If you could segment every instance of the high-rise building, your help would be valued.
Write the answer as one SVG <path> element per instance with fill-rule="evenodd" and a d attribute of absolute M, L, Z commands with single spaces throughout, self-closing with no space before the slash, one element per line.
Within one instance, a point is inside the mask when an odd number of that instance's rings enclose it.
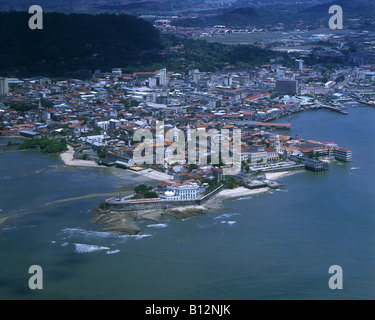
<path fill-rule="evenodd" d="M 233 79 L 230 75 L 229 77 L 225 77 L 223 81 L 224 85 L 226 86 L 230 86 L 232 85 L 232 81 Z"/>
<path fill-rule="evenodd" d="M 302 70 L 303 68 L 303 66 L 304 60 L 302 60 L 296 59 L 294 62 L 294 69 L 297 70 Z"/>
<path fill-rule="evenodd" d="M 167 84 L 167 72 L 166 68 L 159 70 L 159 83 L 162 87 L 163 86 Z"/>
<path fill-rule="evenodd" d="M 276 92 L 282 94 L 297 94 L 299 93 L 298 86 L 298 82 L 297 80 L 285 79 L 283 80 L 276 80 Z"/>
<path fill-rule="evenodd" d="M 0 81 L 0 95 L 4 95 L 8 93 L 9 91 L 8 78 L 2 78 L 1 76 Z"/>

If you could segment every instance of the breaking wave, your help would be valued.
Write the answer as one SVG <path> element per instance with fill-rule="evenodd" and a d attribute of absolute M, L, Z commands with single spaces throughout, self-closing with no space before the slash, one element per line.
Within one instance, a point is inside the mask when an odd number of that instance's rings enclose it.
<path fill-rule="evenodd" d="M 89 230 L 85 230 L 81 228 L 66 228 L 62 230 L 62 235 L 66 236 L 65 237 L 64 239 L 66 239 L 78 236 L 80 237 L 93 238 L 111 238 L 120 239 L 127 238 L 130 236 L 128 235 L 122 235 L 109 232 L 95 231 Z"/>
<path fill-rule="evenodd" d="M 101 246 L 93 245 L 86 244 L 74 243 L 75 247 L 75 252 L 80 253 L 89 253 L 104 250 L 110 250 L 110 248 Z"/>
<path fill-rule="evenodd" d="M 227 214 L 222 214 L 216 217 L 213 218 L 215 219 L 224 219 L 229 218 L 231 217 L 240 215 L 240 213 L 225 213 Z"/>
<path fill-rule="evenodd" d="M 165 228 L 169 225 L 167 224 L 149 224 L 151 225 L 147 225 L 147 227 L 152 228 Z"/>
<path fill-rule="evenodd" d="M 107 255 L 111 254 L 115 254 L 121 251 L 119 250 L 110 250 L 105 252 L 107 253 L 105 254 L 109 254 Z"/>
<path fill-rule="evenodd" d="M 237 200 L 248 200 L 252 199 L 252 196 L 248 196 L 246 197 L 242 197 Z"/>
<path fill-rule="evenodd" d="M 221 221 L 222 224 L 225 224 L 232 225 L 238 222 L 236 221 Z"/>

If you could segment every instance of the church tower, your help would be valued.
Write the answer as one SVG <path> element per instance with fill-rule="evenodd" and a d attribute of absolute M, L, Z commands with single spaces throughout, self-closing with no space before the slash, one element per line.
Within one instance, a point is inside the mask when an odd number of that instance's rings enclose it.
<path fill-rule="evenodd" d="M 278 134 L 275 136 L 275 149 L 277 153 L 281 153 L 281 151 L 280 138 Z"/>

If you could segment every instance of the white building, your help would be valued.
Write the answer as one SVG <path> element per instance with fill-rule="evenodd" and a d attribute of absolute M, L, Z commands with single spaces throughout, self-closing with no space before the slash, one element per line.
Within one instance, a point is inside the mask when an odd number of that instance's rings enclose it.
<path fill-rule="evenodd" d="M 155 77 L 149 77 L 148 81 L 148 85 L 151 89 L 152 88 L 157 86 L 157 78 Z"/>
<path fill-rule="evenodd" d="M 167 72 L 166 68 L 159 70 L 159 83 L 162 87 L 163 86 L 167 84 Z"/>
<path fill-rule="evenodd" d="M 174 184 L 170 186 L 167 186 L 167 190 L 165 193 L 165 198 L 168 200 L 174 201 L 191 200 L 195 200 L 199 198 L 201 194 L 202 190 L 202 189 L 197 183 L 193 182 L 186 182 L 188 183 L 178 184 Z"/>
<path fill-rule="evenodd" d="M 298 59 L 297 58 L 294 62 L 294 69 L 297 70 L 302 70 L 303 68 L 303 66 L 304 60 Z"/>
<path fill-rule="evenodd" d="M 7 94 L 9 91 L 8 78 L 0 78 L 0 96 L 3 95 Z"/>
<path fill-rule="evenodd" d="M 112 70 L 112 74 L 114 75 L 121 76 L 122 74 L 122 68 L 113 68 Z"/>
<path fill-rule="evenodd" d="M 275 150 L 277 153 L 281 153 L 281 148 L 280 139 L 279 135 L 276 135 L 275 140 L 274 146 Z"/>
<path fill-rule="evenodd" d="M 336 160 L 347 162 L 350 162 L 352 158 L 352 154 L 350 150 L 341 148 L 333 148 L 333 156 L 334 156 Z"/>
<path fill-rule="evenodd" d="M 267 163 L 268 159 L 268 155 L 266 151 L 255 151 L 253 152 L 249 152 L 248 154 L 248 158 L 247 160 L 252 164 L 254 164 Z"/>

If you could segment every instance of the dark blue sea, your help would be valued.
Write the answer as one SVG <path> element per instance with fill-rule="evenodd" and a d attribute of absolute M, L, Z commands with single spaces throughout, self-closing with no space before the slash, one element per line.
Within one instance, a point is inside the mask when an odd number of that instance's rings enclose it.
<path fill-rule="evenodd" d="M 143 231 L 135 236 L 100 232 L 100 226 L 89 223 L 93 217 L 89 210 L 116 192 L 130 192 L 135 184 L 144 182 L 153 183 L 140 176 L 117 169 L 74 168 L 65 166 L 59 158 L 32 151 L 0 153 L 0 219 L 11 216 L 0 228 L 0 299 L 229 299 L 238 300 L 261 299 L 375 299 L 375 125 L 375 109 L 361 107 L 348 107 L 349 116 L 325 111 L 314 111 L 297 114 L 292 120 L 292 130 L 286 134 L 312 140 L 336 142 L 339 146 L 353 150 L 352 163 L 331 162 L 329 171 L 320 173 L 302 172 L 281 179 L 287 188 L 225 202 L 222 209 L 208 215 L 182 220 L 169 217 L 160 222 L 146 221 L 138 222 Z M 327 284 L 332 275 L 327 272 L 331 265 L 340 265 L 343 271 L 343 290 L 331 290 Z M 28 285 L 30 275 L 28 271 L 33 264 L 43 268 L 43 289 L 32 291 Z"/>

